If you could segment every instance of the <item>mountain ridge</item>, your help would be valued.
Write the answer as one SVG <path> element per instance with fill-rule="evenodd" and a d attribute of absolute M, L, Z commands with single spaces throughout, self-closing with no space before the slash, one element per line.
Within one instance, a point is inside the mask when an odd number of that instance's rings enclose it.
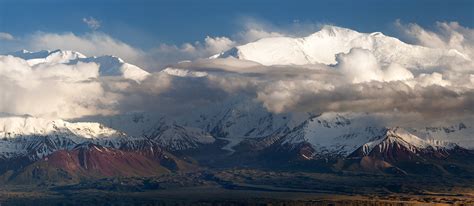
<path fill-rule="evenodd" d="M 320 31 L 316 32 L 305 37 L 266 37 L 259 40 L 235 47 L 225 52 L 211 57 L 211 59 L 232 57 L 243 60 L 251 60 L 267 66 L 276 65 L 299 65 L 318 64 L 333 65 L 338 63 L 336 60 L 337 55 L 343 53 L 348 54 L 352 48 L 359 48 L 371 51 L 378 60 L 383 64 L 389 64 L 395 62 L 405 67 L 414 68 L 416 64 L 425 67 L 436 64 L 426 61 L 421 61 L 427 59 L 434 62 L 438 61 L 441 57 L 451 57 L 460 61 L 470 61 L 469 57 L 454 49 L 448 50 L 434 49 L 421 46 L 407 44 L 393 37 L 386 36 L 380 32 L 366 33 L 360 33 L 350 29 L 334 26 L 327 25 L 322 27 Z"/>
<path fill-rule="evenodd" d="M 135 65 L 126 62 L 120 58 L 112 55 L 96 56 L 89 57 L 79 52 L 67 50 L 61 50 L 59 49 L 51 51 L 49 50 L 44 50 L 36 52 L 32 52 L 25 50 L 9 53 L 6 54 L 12 56 L 24 59 L 31 67 L 37 66 L 43 64 L 61 64 L 74 65 L 80 62 L 87 63 L 95 63 L 99 65 L 99 76 L 118 76 L 122 77 L 126 79 L 131 79 L 136 81 L 140 81 L 146 78 L 150 73 L 146 71 Z"/>

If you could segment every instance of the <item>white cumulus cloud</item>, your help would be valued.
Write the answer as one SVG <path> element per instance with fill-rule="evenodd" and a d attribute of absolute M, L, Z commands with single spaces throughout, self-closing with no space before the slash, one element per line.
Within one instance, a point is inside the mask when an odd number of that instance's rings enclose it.
<path fill-rule="evenodd" d="M 104 96 L 104 91 L 100 83 L 94 79 L 98 77 L 98 65 L 94 63 L 79 63 L 74 65 L 58 64 L 41 64 L 32 67 L 25 61 L 19 58 L 8 56 L 0 56 L 0 95 L 2 98 L 0 101 L 0 112 L 15 114 L 26 114 L 36 116 L 55 118 L 73 118 L 86 115 L 109 114 L 113 113 L 112 109 L 100 106 L 108 100 Z"/>
<path fill-rule="evenodd" d="M 458 22 L 437 22 L 435 26 L 435 31 L 428 30 L 423 28 L 417 24 L 413 23 L 408 24 L 404 24 L 397 20 L 395 24 L 407 36 L 416 43 L 425 46 L 433 48 L 454 49 L 462 53 L 467 55 L 472 60 L 474 57 L 474 29 L 469 28 L 461 26 Z"/>
<path fill-rule="evenodd" d="M 363 49 L 355 48 L 350 50 L 350 52 L 346 54 L 342 53 L 337 55 L 336 59 L 337 63 L 336 68 L 340 70 L 348 79 L 350 81 L 354 83 L 368 82 L 371 81 L 390 81 L 405 80 L 414 78 L 414 75 L 407 69 L 396 63 L 390 64 L 387 68 L 383 68 L 374 55 L 369 50 Z"/>

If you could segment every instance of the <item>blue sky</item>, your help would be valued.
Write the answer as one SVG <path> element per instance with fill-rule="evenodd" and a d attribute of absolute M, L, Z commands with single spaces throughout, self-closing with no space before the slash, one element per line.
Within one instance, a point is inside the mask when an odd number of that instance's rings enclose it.
<path fill-rule="evenodd" d="M 321 1 L 307 0 L 292 1 L 248 0 L 235 1 L 225 0 L 203 0 L 199 1 L 167 0 L 150 1 L 146 0 L 130 0 L 122 1 L 102 0 L 90 1 L 68 0 L 64 1 L 54 0 L 39 1 L 15 0 L 0 0 L 0 32 L 6 32 L 16 36 L 24 36 L 38 31 L 55 33 L 70 32 L 81 34 L 92 31 L 82 20 L 86 17 L 92 17 L 98 20 L 101 26 L 98 30 L 136 47 L 147 49 L 163 43 L 176 44 L 201 40 L 207 36 L 230 36 L 241 30 L 249 19 L 258 21 L 271 27 L 288 28 L 295 24 L 333 24 L 366 32 L 381 31 L 389 34 L 394 33 L 393 24 L 395 20 L 399 19 L 403 22 L 413 22 L 428 28 L 434 25 L 436 21 L 457 21 L 462 25 L 470 28 L 474 27 L 474 1 L 450 0 L 452 1 L 424 0 L 417 1 L 409 0 L 373 0 L 355 1 L 325 0 Z"/>

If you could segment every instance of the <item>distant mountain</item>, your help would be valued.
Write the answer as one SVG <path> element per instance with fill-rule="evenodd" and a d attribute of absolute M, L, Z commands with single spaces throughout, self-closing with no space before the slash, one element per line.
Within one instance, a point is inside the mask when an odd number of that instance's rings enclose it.
<path fill-rule="evenodd" d="M 386 134 L 380 138 L 374 141 L 365 144 L 348 156 L 349 159 L 361 160 L 358 164 L 363 170 L 368 171 L 384 170 L 388 168 L 398 173 L 407 174 L 428 174 L 443 175 L 447 174 L 454 175 L 468 175 L 472 170 L 472 159 L 474 152 L 464 148 L 456 144 L 439 141 L 430 141 L 419 138 L 400 128 L 387 130 Z"/>
<path fill-rule="evenodd" d="M 61 63 L 67 63 L 72 60 L 81 58 L 85 58 L 87 57 L 83 54 L 75 51 L 71 51 L 55 50 L 54 51 L 44 50 L 36 52 L 31 52 L 27 50 L 23 50 L 15 52 L 9 53 L 6 55 L 11 55 L 26 60 L 30 66 L 39 65 L 37 64 L 46 63 L 52 63 L 56 64 Z"/>
<path fill-rule="evenodd" d="M 180 124 L 170 118 L 166 118 L 162 116 L 143 113 L 132 113 L 128 114 L 111 116 L 92 117 L 81 120 L 84 121 L 90 121 L 99 122 L 102 124 L 112 128 L 116 128 L 129 136 L 136 137 L 145 138 L 170 151 L 192 150 L 204 145 L 212 144 L 216 141 L 215 137 L 204 129 L 194 126 L 187 126 L 184 124 Z M 118 147 L 118 145 L 113 145 L 114 147 Z"/>
<path fill-rule="evenodd" d="M 199 148 L 200 145 L 205 144 L 211 144 L 215 142 L 215 138 L 208 133 L 201 130 L 197 128 L 193 128 L 180 126 L 176 124 L 172 124 L 162 123 L 157 127 L 152 129 L 143 136 L 152 139 L 162 146 L 172 151 L 181 150 L 194 149 Z"/>
<path fill-rule="evenodd" d="M 449 50 L 433 49 L 425 47 L 407 44 L 393 37 L 387 36 L 379 32 L 371 33 L 360 33 L 350 29 L 333 26 L 324 26 L 321 30 L 306 37 L 299 38 L 289 37 L 271 37 L 263 38 L 254 42 L 235 47 L 221 54 L 216 55 L 210 58 L 219 58 L 234 57 L 238 59 L 254 61 L 266 65 L 291 65 L 324 64 L 329 65 L 336 64 L 336 55 L 340 53 L 348 53 L 351 49 L 356 48 L 366 49 L 372 52 L 377 59 L 383 64 L 388 64 L 392 62 L 396 62 L 405 67 L 436 65 L 444 57 L 451 57 L 460 61 L 470 60 L 467 56 L 455 50 Z"/>
<path fill-rule="evenodd" d="M 0 122 L 0 177 L 11 182 L 27 182 L 30 177 L 42 183 L 49 177 L 58 181 L 73 181 L 83 178 L 95 178 L 111 176 L 142 176 L 153 175 L 196 168 L 194 158 L 214 166 L 237 166 L 241 165 L 274 168 L 286 168 L 326 171 L 378 172 L 396 174 L 423 174 L 452 175 L 457 172 L 468 175 L 472 169 L 469 162 L 474 156 L 472 145 L 467 144 L 459 145 L 449 141 L 450 135 L 456 136 L 460 142 L 469 140 L 472 126 L 462 123 L 456 125 L 436 128 L 388 128 L 381 124 L 369 114 L 341 113 L 275 115 L 253 106 L 240 107 L 238 101 L 210 113 L 196 116 L 197 120 L 192 118 L 185 119 L 164 117 L 157 118 L 146 114 L 133 114 L 96 119 L 102 123 L 86 122 L 71 123 L 63 120 L 50 120 L 26 116 L 3 115 Z M 125 130 L 119 131 L 109 126 L 119 128 L 125 124 L 133 135 L 129 135 Z M 218 150 L 228 150 L 223 154 Z"/>
<path fill-rule="evenodd" d="M 446 143 L 441 141 L 425 140 L 411 134 L 400 128 L 393 129 L 388 129 L 384 135 L 379 138 L 365 144 L 348 156 L 370 156 L 378 158 L 382 158 L 387 161 L 411 160 L 421 155 L 427 155 L 438 158 L 443 158 L 449 156 L 448 152 L 460 146 L 453 143 Z"/>
<path fill-rule="evenodd" d="M 212 167 L 258 167 L 333 171 L 368 172 L 402 174 L 468 174 L 474 171 L 472 160 L 474 156 L 473 126 L 471 122 L 461 122 L 451 125 L 390 127 L 378 119 L 376 114 L 346 112 L 342 113 L 327 112 L 316 114 L 300 111 L 296 112 L 272 113 L 260 102 L 246 96 L 235 95 L 217 103 L 207 104 L 185 113 L 173 115 L 157 114 L 152 111 L 129 113 L 107 116 L 89 116 L 74 120 L 54 120 L 35 117 L 4 114 L 0 115 L 0 176 L 4 181 L 27 182 L 32 179 L 45 182 L 49 178 L 63 181 L 114 176 L 149 176 L 199 167 L 194 163 Z M 371 52 L 381 64 L 397 63 L 408 68 L 435 66 L 444 58 L 462 62 L 469 58 L 455 50 L 442 50 L 407 44 L 378 32 L 369 34 L 332 26 L 325 26 L 319 31 L 304 38 L 282 37 L 264 38 L 232 49 L 211 58 L 234 58 L 252 61 L 251 65 L 295 65 L 318 64 L 332 65 L 337 64 L 337 54 L 350 52 L 353 48 L 362 48 Z M 94 63 L 99 65 L 99 77 L 119 77 L 141 82 L 149 73 L 114 56 L 88 57 L 78 52 L 61 50 L 32 52 L 23 50 L 9 55 L 24 59 L 28 65 L 35 69 L 41 69 L 41 65 L 77 65 L 81 63 Z M 159 72 L 181 78 L 207 78 L 208 70 L 190 70 L 170 67 Z"/>
<path fill-rule="evenodd" d="M 359 172 L 377 172 L 403 174 L 409 173 L 414 174 L 447 174 L 456 175 L 456 171 L 465 174 L 474 169 L 469 162 L 474 155 L 471 144 L 465 144 L 461 146 L 446 139 L 433 139 L 433 136 L 425 136 L 421 138 L 410 132 L 418 129 L 388 128 L 379 123 L 368 114 L 340 114 L 328 113 L 311 117 L 293 128 L 289 127 L 276 130 L 274 134 L 265 137 L 244 139 L 234 147 L 235 153 L 231 156 L 244 164 L 274 167 L 304 168 L 311 170 L 334 171 L 347 170 Z M 472 128 L 465 126 L 460 130 L 471 130 Z M 471 137 L 467 135 L 462 138 L 467 140 Z M 458 131 L 447 131 L 452 134 Z M 441 128 L 440 131 L 447 132 Z"/>
<path fill-rule="evenodd" d="M 309 159 L 313 158 L 328 157 L 345 157 L 365 143 L 372 141 L 385 133 L 386 129 L 383 125 L 379 125 L 370 115 L 350 114 L 343 115 L 334 113 L 327 113 L 319 116 L 310 118 L 282 137 L 280 144 L 284 146 L 291 147 L 304 143 L 308 143 L 316 152 L 310 156 L 305 155 L 304 157 Z"/>
<path fill-rule="evenodd" d="M 74 65 L 79 62 L 90 63 L 95 63 L 99 65 L 99 76 L 120 76 L 125 78 L 139 81 L 144 79 L 149 73 L 135 65 L 127 63 L 118 57 L 112 56 L 87 57 L 87 56 L 78 52 L 73 51 L 61 50 L 56 50 L 52 51 L 46 50 L 36 52 L 32 52 L 25 50 L 23 50 L 7 54 L 17 57 L 21 58 L 27 61 L 30 66 L 35 66 L 41 64 L 63 64 Z"/>
<path fill-rule="evenodd" d="M 274 114 L 268 111 L 258 102 L 240 98 L 236 98 L 221 103 L 217 106 L 212 104 L 209 108 L 203 107 L 199 110 L 179 116 L 155 116 L 150 114 L 138 113 L 123 115 L 85 119 L 89 121 L 96 121 L 113 128 L 118 128 L 125 133 L 135 136 L 142 136 L 152 139 L 170 151 L 178 151 L 203 148 L 202 146 L 211 145 L 217 140 L 222 140 L 227 142 L 221 149 L 228 150 L 231 154 L 243 146 L 255 149 L 262 149 L 277 144 L 291 149 L 303 144 L 310 146 L 316 152 L 306 158 L 321 157 L 346 157 L 364 145 L 386 135 L 388 128 L 373 115 L 357 113 L 325 113 L 316 115 L 308 113 L 288 113 Z M 467 149 L 474 149 L 474 145 L 471 140 L 470 134 L 474 129 L 470 124 L 460 123 L 456 125 L 424 128 L 410 127 L 399 128 L 420 139 L 433 143 L 442 142 L 458 144 Z"/>
<path fill-rule="evenodd" d="M 104 126 L 98 123 L 83 122 L 79 123 L 72 123 L 61 120 L 51 120 L 27 116 L 2 116 L 0 119 L 0 159 L 5 158 L 14 158 L 24 156 L 31 160 L 36 160 L 44 157 L 57 150 L 66 149 L 71 149 L 83 142 L 101 138 L 108 138 L 112 139 L 122 137 L 126 134 Z"/>
<path fill-rule="evenodd" d="M 26 116 L 3 115 L 0 119 L 0 174 L 9 181 L 24 181 L 28 182 L 28 178 L 38 178 L 44 181 L 54 177 L 59 181 L 76 180 L 83 178 L 88 178 L 114 176 L 146 176 L 155 175 L 177 170 L 184 170 L 196 167 L 167 152 L 162 146 L 166 146 L 158 138 L 134 137 L 110 128 L 98 123 L 86 122 L 71 123 L 63 120 L 51 120 Z"/>

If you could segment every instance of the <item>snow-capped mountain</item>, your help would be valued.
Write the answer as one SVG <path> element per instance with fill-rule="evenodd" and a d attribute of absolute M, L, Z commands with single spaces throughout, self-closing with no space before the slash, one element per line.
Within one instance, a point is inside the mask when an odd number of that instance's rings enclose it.
<path fill-rule="evenodd" d="M 132 64 L 127 63 L 119 57 L 111 56 L 101 56 L 97 57 L 93 56 L 95 57 L 79 58 L 70 61 L 69 64 L 75 64 L 78 62 L 83 62 L 87 63 L 91 62 L 99 64 L 99 70 L 100 76 L 121 76 L 127 79 L 139 80 L 143 80 L 143 79 L 150 74 L 139 67 Z"/>
<path fill-rule="evenodd" d="M 158 121 L 148 127 L 143 128 L 143 133 L 138 133 L 134 136 L 111 128 L 99 123 L 93 122 L 79 122 L 73 123 L 59 119 L 51 120 L 26 116 L 2 116 L 0 119 L 0 158 L 27 157 L 32 160 L 36 160 L 48 155 L 58 150 L 69 150 L 80 144 L 88 142 L 104 146 L 118 149 L 137 150 L 149 149 L 151 147 L 160 150 L 164 148 L 169 151 L 196 149 L 201 145 L 214 143 L 215 138 L 208 133 L 197 128 L 185 127 L 170 123 Z"/>
<path fill-rule="evenodd" d="M 44 50 L 36 52 L 31 52 L 27 50 L 23 50 L 15 52 L 6 54 L 21 58 L 27 61 L 27 63 L 31 66 L 32 66 L 44 63 L 57 64 L 67 63 L 72 60 L 81 58 L 85 58 L 87 57 L 83 54 L 75 51 L 71 51 L 55 50 L 54 51 Z"/>
<path fill-rule="evenodd" d="M 90 122 L 79 122 L 73 123 L 58 119 L 52 120 L 26 116 L 16 116 L 4 114 L 0 117 L 0 175 L 10 175 L 9 171 L 16 173 L 11 177 L 10 181 L 32 181 L 30 175 L 36 175 L 41 179 L 58 178 L 58 181 L 71 180 L 78 178 L 106 177 L 111 176 L 147 176 L 196 167 L 167 152 L 164 148 L 174 149 L 169 144 L 177 144 L 181 146 L 183 141 L 172 142 L 174 136 L 178 139 L 186 137 L 187 142 L 190 146 L 196 146 L 195 141 L 200 141 L 204 144 L 211 143 L 214 139 L 204 134 L 199 139 L 196 132 L 188 134 L 184 128 L 177 128 L 178 132 L 173 132 L 166 130 L 162 132 L 154 131 L 160 137 L 131 136 L 98 123 Z M 36 174 L 38 170 L 42 170 L 42 174 Z M 59 175 L 56 171 L 62 171 Z"/>
<path fill-rule="evenodd" d="M 379 138 L 373 141 L 366 143 L 353 153 L 352 155 L 357 155 L 368 156 L 379 155 L 385 159 L 399 159 L 407 157 L 411 155 L 415 156 L 421 154 L 428 154 L 433 155 L 439 157 L 443 157 L 449 155 L 447 152 L 459 146 L 453 143 L 450 143 L 437 140 L 430 140 L 422 139 L 410 133 L 403 129 L 399 128 L 392 128 L 387 130 L 385 134 Z M 400 152 L 405 154 L 396 154 Z"/>
<path fill-rule="evenodd" d="M 465 135 L 457 144 L 456 139 L 440 138 L 441 134 L 433 135 L 418 136 L 412 131 L 420 131 L 413 128 L 387 127 L 376 118 L 368 114 L 346 113 L 342 114 L 334 113 L 325 113 L 320 115 L 310 117 L 297 126 L 291 127 L 288 126 L 284 129 L 276 130 L 274 134 L 259 138 L 248 138 L 237 144 L 236 149 L 245 148 L 244 152 L 248 150 L 255 151 L 261 151 L 270 156 L 274 153 L 283 153 L 296 158 L 304 160 L 333 159 L 373 156 L 380 159 L 402 159 L 406 156 L 425 156 L 441 158 L 449 156 L 451 152 L 456 153 L 462 150 L 468 149 L 473 144 L 461 144 L 465 142 L 472 141 L 470 135 Z M 432 129 L 448 135 L 453 132 L 442 128 L 436 129 Z M 463 123 L 463 129 L 468 129 Z"/>
<path fill-rule="evenodd" d="M 48 155 L 55 151 L 63 149 L 72 149 L 78 144 L 96 139 L 115 139 L 126 136 L 124 134 L 113 129 L 104 126 L 98 123 L 83 122 L 79 123 L 72 123 L 62 120 L 50 120 L 26 116 L 2 116 L 0 119 L 0 158 L 28 157 L 32 161 Z"/>
<path fill-rule="evenodd" d="M 399 174 L 430 174 L 441 175 L 448 174 L 455 175 L 470 174 L 470 159 L 474 154 L 471 150 L 466 149 L 456 144 L 437 140 L 432 140 L 422 139 L 400 128 L 389 128 L 385 135 L 371 142 L 365 144 L 348 156 L 344 168 L 351 170 L 360 170 L 374 172 L 385 172 Z"/>
<path fill-rule="evenodd" d="M 471 137 L 474 127 L 469 122 L 437 127 L 388 127 L 373 114 L 347 112 L 343 113 L 326 112 L 321 114 L 315 114 L 299 111 L 276 113 L 270 111 L 255 96 L 236 94 L 231 97 L 207 104 L 203 104 L 193 110 L 174 115 L 153 113 L 153 111 L 101 116 L 88 116 L 69 121 L 61 120 L 51 120 L 28 116 L 4 115 L 0 117 L 0 160 L 19 159 L 31 161 L 43 160 L 56 152 L 57 158 L 65 156 L 80 156 L 80 151 L 110 158 L 121 151 L 133 153 L 123 156 L 128 161 L 136 160 L 148 163 L 149 158 L 161 161 L 165 159 L 165 151 L 169 151 L 184 154 L 211 148 L 210 151 L 227 150 L 231 158 L 249 151 L 253 154 L 274 158 L 281 158 L 275 154 L 291 156 L 303 161 L 308 161 L 327 159 L 344 159 L 371 158 L 391 164 L 398 161 L 412 160 L 426 157 L 447 158 L 452 154 L 474 149 L 474 142 Z M 458 62 L 469 61 L 468 57 L 455 50 L 436 49 L 406 44 L 395 38 L 386 36 L 379 32 L 367 34 L 332 26 L 325 26 L 318 32 L 304 38 L 282 37 L 264 38 L 254 42 L 239 46 L 212 58 L 234 57 L 238 59 L 253 61 L 249 70 L 266 65 L 297 65 L 318 64 L 333 65 L 338 64 L 338 54 L 351 52 L 355 48 L 367 49 L 382 64 L 397 63 L 409 69 L 434 66 L 447 57 Z M 119 77 L 134 80 L 139 84 L 149 73 L 114 56 L 87 57 L 79 52 L 57 50 L 35 52 L 23 51 L 11 53 L 9 59 L 23 59 L 20 63 L 31 70 L 40 69 L 45 65 L 73 65 L 93 63 L 93 74 L 80 79 L 81 82 L 90 80 L 89 76 L 96 77 L 98 68 L 99 77 Z M 179 81 L 185 78 L 213 78 L 226 72 L 218 71 L 216 76 L 211 69 L 180 68 L 179 65 L 161 70 L 163 74 L 171 76 Z M 71 159 L 77 166 L 79 160 L 75 157 Z M 49 72 L 55 73 L 63 67 L 59 67 Z M 119 101 L 122 94 L 117 94 L 115 101 Z M 234 64 L 241 64 L 239 60 L 232 59 Z M 230 71 L 236 73 L 240 66 Z M 261 74 L 248 74 L 256 77 Z"/>
<path fill-rule="evenodd" d="M 228 142 L 224 149 L 232 151 L 232 147 L 236 145 L 247 138 L 257 138 L 267 136 L 282 128 L 291 127 L 300 123 L 300 120 L 307 118 L 307 114 L 300 115 L 294 114 L 274 114 L 266 110 L 260 103 L 250 99 L 237 97 L 225 101 L 217 105 L 210 105 L 179 116 L 169 116 L 157 114 L 143 113 L 135 113 L 105 117 L 89 117 L 80 121 L 88 121 L 99 122 L 111 128 L 116 128 L 120 131 L 132 136 L 143 136 L 153 139 L 169 150 L 177 150 L 194 149 L 199 148 L 198 145 L 208 144 L 212 144 L 216 138 L 224 140 Z"/>
<path fill-rule="evenodd" d="M 118 117 L 94 120 L 113 128 L 118 128 L 122 125 L 135 135 L 144 137 L 171 151 L 181 151 L 191 149 L 199 150 L 202 146 L 212 144 L 217 138 L 228 142 L 218 147 L 232 152 L 238 152 L 245 145 L 253 150 L 264 150 L 268 148 L 280 148 L 279 150 L 303 152 L 299 155 L 304 159 L 335 158 L 347 158 L 362 148 L 363 154 L 367 156 L 378 143 L 403 145 L 410 149 L 417 148 L 413 152 L 426 151 L 426 147 L 435 148 L 445 148 L 442 151 L 451 149 L 454 145 L 461 145 L 468 150 L 472 145 L 463 142 L 472 142 L 469 135 L 463 132 L 470 130 L 470 125 L 460 124 L 462 134 L 457 135 L 458 139 L 447 136 L 458 132 L 441 128 L 435 129 L 431 127 L 431 131 L 437 130 L 440 133 L 420 135 L 420 129 L 412 128 L 400 128 L 395 130 L 390 127 L 387 127 L 374 116 L 366 113 L 324 113 L 319 115 L 303 114 L 273 114 L 252 101 L 234 100 L 208 111 L 200 110 L 193 114 L 187 114 L 183 117 L 149 116 L 151 115 L 137 113 Z M 391 141 L 394 135 L 401 137 L 402 141 Z"/>
<path fill-rule="evenodd" d="M 413 128 L 407 129 L 410 133 L 414 134 L 419 137 L 425 139 L 433 139 L 442 141 L 453 142 L 465 148 L 470 149 L 474 149 L 474 144 L 472 140 L 472 134 L 474 133 L 474 129 L 472 125 L 467 123 L 460 122 L 460 123 L 452 125 L 441 126 L 435 127 Z"/>
<path fill-rule="evenodd" d="M 214 106 L 197 111 L 190 115 L 186 115 L 186 117 L 178 118 L 179 123 L 204 129 L 217 137 L 224 138 L 233 138 L 238 137 L 242 138 L 247 137 L 261 137 L 269 135 L 281 127 L 294 124 L 294 121 L 298 121 L 297 115 L 287 114 L 274 114 L 266 110 L 261 103 L 255 101 L 244 97 L 235 97 L 221 103 L 216 107 Z"/>
<path fill-rule="evenodd" d="M 178 124 L 199 128 L 209 133 L 215 137 L 229 142 L 222 149 L 234 152 L 233 147 L 237 145 L 245 139 L 255 139 L 273 135 L 278 131 L 286 130 L 297 125 L 303 120 L 308 118 L 309 114 L 289 113 L 275 114 L 265 109 L 262 104 L 251 99 L 237 96 L 221 103 L 217 106 L 212 106 L 192 113 L 182 117 L 177 118 Z"/>
<path fill-rule="evenodd" d="M 137 138 L 143 138 L 171 151 L 197 149 L 202 145 L 211 144 L 215 142 L 215 137 L 205 130 L 198 127 L 188 126 L 184 124 L 178 124 L 175 120 L 158 115 L 154 115 L 143 113 L 133 113 L 121 115 L 104 117 L 92 117 L 85 120 L 90 121 L 98 122 L 112 128 L 116 128 L 129 136 Z M 114 144 L 114 148 L 121 145 L 115 145 L 117 143 L 100 143 L 103 144 Z M 129 138 L 121 142 L 130 141 Z"/>
<path fill-rule="evenodd" d="M 43 64 L 61 64 L 74 65 L 80 62 L 87 63 L 95 63 L 99 65 L 99 76 L 118 76 L 138 81 L 143 80 L 149 73 L 135 65 L 127 63 L 120 58 L 119 57 L 111 56 L 88 57 L 85 55 L 75 51 L 60 50 L 56 50 L 52 51 L 46 50 L 36 52 L 32 52 L 25 50 L 21 50 L 23 51 L 19 51 L 7 54 L 23 59 L 32 67 L 37 66 Z"/>
<path fill-rule="evenodd" d="M 303 143 L 308 143 L 313 148 L 315 152 L 312 156 L 324 157 L 328 156 L 335 157 L 344 157 L 348 155 L 364 144 L 380 137 L 387 130 L 383 126 L 378 124 L 374 119 L 367 115 L 359 115 L 349 114 L 345 116 L 340 114 L 331 113 L 327 113 L 307 120 L 282 137 L 280 144 L 291 148 L 302 144 Z"/>
<path fill-rule="evenodd" d="M 95 122 L 70 122 L 58 119 L 53 120 L 26 116 L 18 116 L 3 114 L 0 118 L 0 175 L 7 175 L 8 181 L 21 182 L 32 182 L 31 175 L 36 175 L 35 181 L 49 181 L 53 179 L 59 181 L 78 180 L 75 178 L 87 178 L 121 176 L 148 176 L 166 173 L 171 171 L 193 169 L 193 165 L 184 161 L 163 149 L 188 149 L 198 146 L 197 142 L 208 145 L 214 141 L 212 137 L 193 129 L 184 128 L 174 125 L 170 128 L 167 124 L 160 125 L 159 130 L 153 131 L 149 134 L 157 136 L 131 136 Z M 8 170 L 14 173 L 14 175 L 7 174 Z"/>
<path fill-rule="evenodd" d="M 214 56 L 210 58 L 219 58 L 234 57 L 239 59 L 248 60 L 260 63 L 264 65 L 294 65 L 321 64 L 332 65 L 337 63 L 336 59 L 336 55 L 340 53 L 348 53 L 351 49 L 356 48 L 366 49 L 372 52 L 379 62 L 383 64 L 389 64 L 395 62 L 407 68 L 412 68 L 417 66 L 426 67 L 433 65 L 437 65 L 439 61 L 445 58 L 452 58 L 458 61 L 463 61 L 470 60 L 468 56 L 461 53 L 455 50 L 449 50 L 435 49 L 414 45 L 407 44 L 395 38 L 387 36 L 379 32 L 371 33 L 360 33 L 350 29 L 333 26 L 324 26 L 321 30 L 306 37 L 299 38 L 289 37 L 273 37 L 263 38 L 257 41 L 235 47 L 221 54 Z"/>
<path fill-rule="evenodd" d="M 182 116 L 167 116 L 142 113 L 136 113 L 124 115 L 86 119 L 88 121 L 95 121 L 133 136 L 151 139 L 168 150 L 175 151 L 200 148 L 200 146 L 212 144 L 217 138 L 228 142 L 220 148 L 235 153 L 235 146 L 252 141 L 252 147 L 263 149 L 277 143 L 290 149 L 295 148 L 302 144 L 310 145 L 315 151 L 314 156 L 325 156 L 346 157 L 367 143 L 375 141 L 386 135 L 389 128 L 375 116 L 365 113 L 325 113 L 318 115 L 303 113 L 287 113 L 275 114 L 266 110 L 259 102 L 243 98 L 234 98 L 217 105 L 212 105 L 208 108 L 204 107 Z M 454 143 L 469 149 L 474 146 L 473 142 L 469 134 L 473 127 L 463 123 L 456 126 L 430 128 L 403 128 L 409 133 L 424 141 Z"/>
<path fill-rule="evenodd" d="M 199 148 L 199 145 L 206 144 L 212 144 L 216 139 L 208 133 L 196 128 L 179 126 L 179 125 L 172 123 L 163 123 L 154 128 L 144 134 L 144 136 L 153 140 L 163 147 L 169 150 L 174 151 L 181 150 L 194 149 Z"/>
<path fill-rule="evenodd" d="M 411 131 L 420 131 L 412 128 L 388 128 L 381 124 L 369 114 L 341 113 L 325 113 L 320 115 L 311 115 L 299 124 L 295 124 L 295 120 L 275 121 L 274 117 L 266 115 L 247 116 L 237 115 L 223 115 L 216 119 L 226 121 L 216 121 L 216 127 L 208 127 L 210 122 L 201 128 L 197 125 L 181 125 L 176 121 L 167 121 L 163 118 L 157 119 L 141 114 L 130 115 L 119 118 L 109 117 L 109 121 L 114 119 L 116 128 L 123 123 L 135 128 L 142 127 L 135 132 L 142 131 L 141 135 L 133 136 L 98 123 L 90 123 L 84 122 L 72 123 L 62 120 L 49 120 L 25 116 L 5 116 L 0 119 L 0 124 L 2 139 L 0 143 L 0 159 L 17 161 L 21 159 L 28 162 L 34 162 L 61 151 L 73 154 L 80 145 L 96 144 L 99 149 L 91 149 L 101 151 L 101 147 L 110 149 L 112 154 L 120 150 L 131 152 L 127 157 L 140 158 L 147 157 L 139 161 L 149 161 L 149 158 L 168 164 L 165 151 L 184 151 L 192 149 L 198 151 L 206 145 L 212 145 L 221 149 L 233 151 L 234 156 L 243 154 L 242 146 L 245 145 L 265 157 L 281 158 L 281 155 L 305 161 L 328 159 L 348 159 L 369 157 L 374 161 L 382 161 L 393 165 L 400 161 L 418 161 L 431 158 L 436 158 L 442 161 L 452 155 L 472 154 L 468 150 L 457 144 L 439 139 L 435 139 L 436 136 L 417 136 Z M 217 128 L 228 129 L 234 127 L 246 128 L 247 124 L 241 122 L 258 122 L 252 128 L 248 127 L 247 136 L 241 132 L 235 133 L 230 129 L 225 136 L 218 137 L 211 132 Z M 229 141 L 227 145 L 213 145 L 217 138 Z M 173 168 L 177 161 L 182 161 L 174 157 L 166 168 Z M 449 134 L 454 131 L 442 129 L 435 129 Z M 460 130 L 471 128 L 463 123 Z M 265 132 L 251 132 L 252 130 Z"/>

